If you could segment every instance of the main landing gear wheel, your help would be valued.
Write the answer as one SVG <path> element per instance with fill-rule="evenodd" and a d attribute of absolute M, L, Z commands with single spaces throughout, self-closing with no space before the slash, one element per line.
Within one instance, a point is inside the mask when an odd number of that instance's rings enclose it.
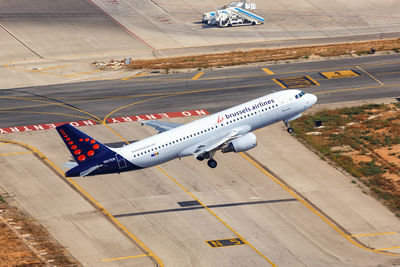
<path fill-rule="evenodd" d="M 213 159 L 209 159 L 207 163 L 210 168 L 215 168 L 217 166 L 217 162 Z"/>

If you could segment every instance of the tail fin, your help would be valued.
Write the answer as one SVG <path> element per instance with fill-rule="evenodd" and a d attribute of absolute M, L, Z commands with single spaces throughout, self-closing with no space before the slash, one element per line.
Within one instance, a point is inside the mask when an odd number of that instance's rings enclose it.
<path fill-rule="evenodd" d="M 63 140 L 65 144 L 74 158 L 78 165 L 86 165 L 89 163 L 97 162 L 104 158 L 112 152 L 109 148 L 87 135 L 68 124 L 65 124 L 60 126 L 56 127 L 57 131 Z"/>

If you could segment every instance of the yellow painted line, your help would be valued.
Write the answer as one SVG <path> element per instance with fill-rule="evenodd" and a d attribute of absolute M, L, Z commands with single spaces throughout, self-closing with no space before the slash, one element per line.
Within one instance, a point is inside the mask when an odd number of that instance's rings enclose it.
<path fill-rule="evenodd" d="M 400 246 L 394 246 L 392 247 L 384 248 L 376 249 L 379 251 L 387 250 L 400 248 Z"/>
<path fill-rule="evenodd" d="M 320 86 L 320 84 L 314 79 L 307 75 L 305 77 L 315 84 L 315 85 Z"/>
<path fill-rule="evenodd" d="M 95 73 L 102 71 L 100 70 L 92 70 L 94 71 L 89 71 L 85 72 L 77 73 L 66 75 L 68 77 L 72 77 L 80 75 Z"/>
<path fill-rule="evenodd" d="M 378 249 L 374 249 L 367 247 L 362 244 L 357 242 L 349 235 L 344 232 L 337 226 L 322 214 L 319 212 L 303 199 L 299 196 L 293 191 L 279 180 L 267 171 L 259 164 L 252 159 L 247 155 L 242 152 L 238 153 L 254 166 L 268 177 L 286 191 L 295 198 L 313 213 L 319 217 L 323 221 L 332 228 L 343 237 L 352 244 L 362 249 L 373 252 L 397 257 L 400 257 L 400 255 L 396 254 L 379 251 Z"/>
<path fill-rule="evenodd" d="M 138 77 L 141 77 L 147 74 L 148 73 L 143 72 L 145 73 L 141 73 L 136 75 L 123 78 L 120 80 L 127 80 Z"/>
<path fill-rule="evenodd" d="M 115 258 L 105 259 L 101 260 L 104 262 L 118 260 L 128 259 L 142 257 L 146 257 L 150 255 L 144 254 L 142 255 L 131 256 L 123 257 Z"/>
<path fill-rule="evenodd" d="M 334 90 L 321 91 L 317 92 L 313 92 L 313 94 L 322 94 L 329 93 L 342 92 L 353 91 L 364 90 L 376 88 L 389 87 L 393 87 L 400 86 L 400 84 L 391 84 L 387 85 L 388 84 L 381 86 L 370 86 L 355 88 L 340 89 Z"/>
<path fill-rule="evenodd" d="M 230 230 L 249 246 L 258 254 L 263 258 L 272 266 L 277 266 L 257 249 L 245 239 L 237 232 L 223 220 L 217 215 L 209 208 L 181 184 L 172 177 L 165 171 L 159 166 L 155 167 L 166 176 L 187 193 L 210 213 L 216 218 Z"/>
<path fill-rule="evenodd" d="M 379 233 L 363 234 L 357 234 L 349 235 L 352 237 L 358 237 L 369 236 L 384 235 L 394 234 L 398 234 L 398 232 L 387 232 L 383 233 Z"/>
<path fill-rule="evenodd" d="M 192 80 L 196 80 L 200 78 L 204 73 L 205 72 L 200 72 L 196 74 L 192 79 Z"/>
<path fill-rule="evenodd" d="M 280 82 L 276 79 L 272 79 L 273 81 L 279 85 L 284 89 L 288 88 L 285 86 Z"/>
<path fill-rule="evenodd" d="M 33 70 L 28 70 L 31 72 L 40 72 L 46 70 L 61 68 L 69 67 L 69 65 L 65 65 L 61 66 L 56 66 L 52 67 L 44 68 Z"/>
<path fill-rule="evenodd" d="M 383 85 L 385 84 L 383 83 L 375 77 L 365 70 L 359 66 L 356 66 L 359 70 L 366 74 L 377 82 L 378 84 Z"/>
<path fill-rule="evenodd" d="M 25 151 L 23 152 L 16 152 L 10 153 L 0 154 L 0 156 L 4 156 L 13 155 L 26 154 L 31 153 L 33 153 L 29 151 Z"/>
<path fill-rule="evenodd" d="M 274 75 L 276 73 L 272 72 L 269 68 L 262 68 L 262 69 L 266 74 L 270 75 Z"/>
<path fill-rule="evenodd" d="M 65 176 L 63 171 L 43 154 L 42 152 L 32 146 L 12 140 L 8 140 L 0 139 L 0 142 L 15 144 L 23 147 L 29 150 L 34 152 L 39 158 L 43 160 L 53 168 L 57 173 L 63 177 L 72 185 L 83 195 L 92 203 L 106 216 L 116 225 L 128 236 L 134 240 L 138 245 L 148 252 L 148 256 L 150 256 L 162 267 L 164 266 L 163 262 L 146 246 L 134 235 L 122 224 L 107 210 L 96 200 L 87 192 L 81 187 L 71 178 Z"/>

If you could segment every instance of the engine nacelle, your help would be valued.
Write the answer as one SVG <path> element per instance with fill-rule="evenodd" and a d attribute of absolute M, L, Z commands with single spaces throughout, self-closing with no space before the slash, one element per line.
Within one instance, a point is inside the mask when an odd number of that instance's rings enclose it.
<path fill-rule="evenodd" d="M 234 151 L 235 153 L 240 152 L 246 151 L 255 147 L 256 147 L 257 143 L 256 136 L 252 133 L 248 133 L 236 139 L 235 139 L 229 143 L 226 147 L 222 148 L 222 152 L 225 153 Z"/>

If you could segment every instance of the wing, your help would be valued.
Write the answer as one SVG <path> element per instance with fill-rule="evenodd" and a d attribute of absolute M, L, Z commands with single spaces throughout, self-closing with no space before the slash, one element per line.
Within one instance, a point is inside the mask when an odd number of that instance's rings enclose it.
<path fill-rule="evenodd" d="M 188 148 L 181 152 L 178 156 L 184 156 L 193 155 L 196 157 L 200 155 L 202 155 L 208 152 L 209 153 L 213 153 L 217 150 L 221 148 L 232 140 L 242 136 L 242 135 L 243 134 L 238 131 L 232 131 L 228 133 L 223 135 L 222 135 L 206 140 L 203 141 Z"/>
<path fill-rule="evenodd" d="M 147 125 L 152 127 L 156 129 L 159 133 L 164 132 L 177 127 L 180 126 L 181 126 L 181 124 L 175 123 L 166 122 L 162 121 L 150 120 L 148 121 L 142 121 L 141 125 Z"/>

